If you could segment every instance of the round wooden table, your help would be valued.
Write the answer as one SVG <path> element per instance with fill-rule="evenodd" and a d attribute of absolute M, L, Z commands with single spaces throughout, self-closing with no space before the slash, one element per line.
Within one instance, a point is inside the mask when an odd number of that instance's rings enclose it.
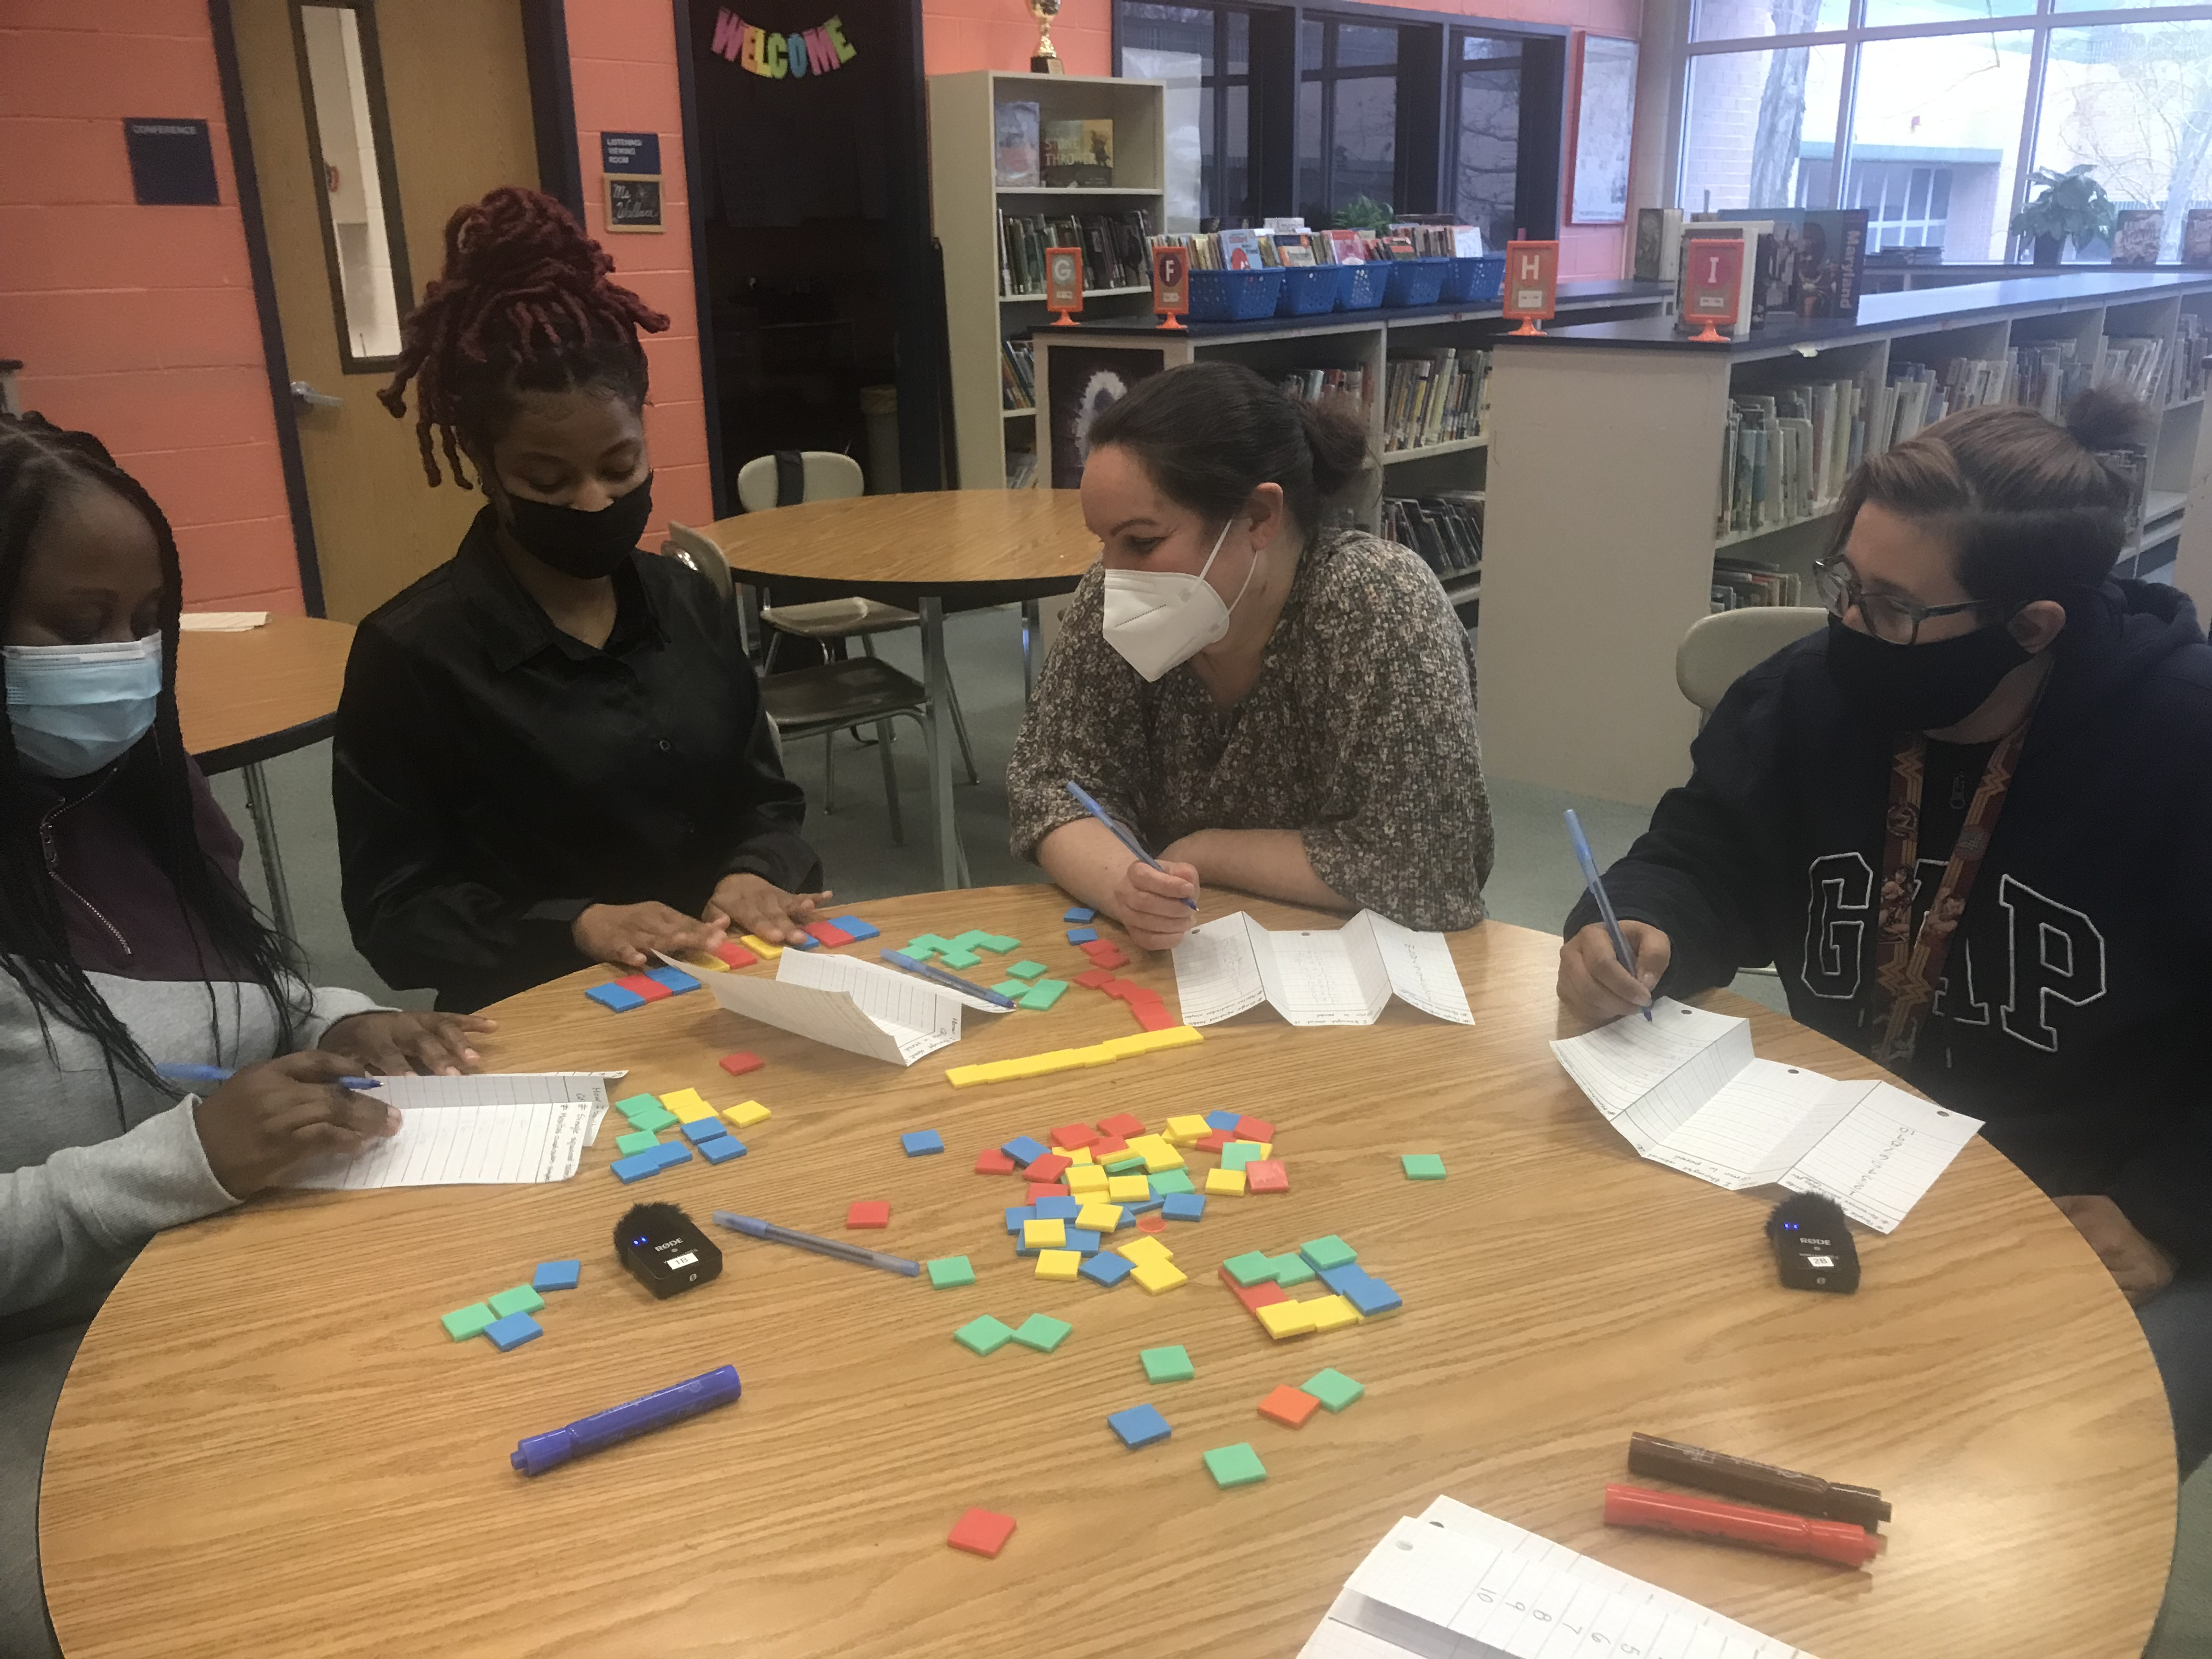
<path fill-rule="evenodd" d="M 260 627 L 236 632 L 181 632 L 176 680 L 179 718 L 186 749 L 209 775 L 241 769 L 275 921 L 286 935 L 293 933 L 292 915 L 263 765 L 268 760 L 319 741 L 331 735 L 354 633 L 352 624 L 323 618 L 272 614 Z"/>
<path fill-rule="evenodd" d="M 944 611 L 1040 599 L 1072 590 L 1098 556 L 1098 540 L 1085 527 L 1077 490 L 979 489 L 872 495 L 806 503 L 717 520 L 703 529 L 722 550 L 738 584 L 775 587 L 793 602 L 856 595 L 914 610 L 920 614 L 926 687 L 933 709 L 946 708 L 951 687 L 942 632 Z M 951 746 L 931 720 L 929 769 L 942 880 L 949 890 L 964 884 L 968 873 L 954 819 Z"/>
<path fill-rule="evenodd" d="M 953 1091 L 946 1066 L 1091 1042 L 1134 1029 L 1122 1006 L 1077 987 L 1049 1013 L 971 1018 L 964 1041 L 902 1071 L 744 1022 L 696 993 L 616 1016 L 584 1002 L 581 975 L 501 1004 L 487 1060 L 499 1068 L 629 1066 L 623 1091 L 695 1086 L 720 1105 L 753 1097 L 772 1107 L 741 1161 L 686 1166 L 625 1189 L 606 1171 L 614 1123 L 565 1185 L 286 1195 L 159 1237 L 130 1270 L 86 1338 L 58 1407 L 46 1462 L 40 1534 L 51 1612 L 70 1657 L 744 1655 L 744 1659 L 994 1659 L 1032 1654 L 1274 1659 L 1296 1652 L 1354 1566 L 1394 1522 L 1448 1492 L 1829 1659 L 2136 1655 L 2159 1603 L 2173 1535 L 2174 1455 L 2158 1379 L 2127 1305 L 2073 1230 L 2001 1156 L 1971 1144 L 1895 1235 L 1863 1237 L 1864 1288 L 1840 1298 L 1781 1291 L 1760 1231 L 1765 1206 L 1638 1159 L 1553 1063 L 1555 939 L 1491 923 L 1452 939 L 1477 1023 L 1462 1029 L 1394 1005 L 1374 1028 L 1290 1029 L 1263 1008 L 1215 1027 L 1197 1047 L 1017 1084 Z M 1273 1119 L 1293 1191 L 1229 1200 L 1165 1234 L 1191 1282 L 1165 1294 L 1037 1280 L 1002 1230 L 1019 1182 L 971 1172 L 977 1149 L 1068 1121 L 1222 1109 Z M 1880 1487 L 1896 1506 L 1882 1554 L 1865 1572 L 1601 1526 L 1601 1496 L 1638 1429 Z M 614 1263 L 610 1230 L 632 1201 L 742 1210 L 836 1236 L 849 1201 L 889 1200 L 891 1227 L 863 1241 L 920 1259 L 967 1253 L 979 1282 L 951 1291 L 726 1234 L 720 1281 L 659 1304 Z M 1214 1277 L 1223 1258 L 1337 1232 L 1404 1295 L 1396 1318 L 1274 1345 Z M 727 1361 L 745 1385 L 736 1405 L 532 1480 L 507 1466 L 516 1441 Z M 1054 890 L 1032 886 L 913 896 L 863 907 L 890 939 L 984 927 L 1013 933 L 1057 973 L 1073 970 Z M 544 1337 L 509 1354 L 446 1339 L 437 1317 L 572 1255 L 586 1263 L 580 1288 L 549 1297 Z M 1291 1431 L 1255 1415 L 1259 1399 L 1327 1365 L 1366 1384 L 1364 1401 Z M 968 1353 L 951 1332 L 985 1312 L 1013 1322 L 1042 1310 L 1074 1326 L 1057 1352 Z M 1777 1015 L 1722 999 L 1752 1018 L 1762 1054 L 1867 1077 L 1869 1063 Z M 1019 1528 L 995 1562 L 950 1551 L 945 1534 L 970 1504 L 1014 1516 Z M 1267 1462 L 1262 1485 L 1216 1491 L 1200 1453 L 1248 1440 Z M 1103 1419 L 1149 1400 L 1175 1425 L 1165 1444 L 1125 1452 Z M 1147 1384 L 1139 1348 L 1187 1346 L 1195 1379 Z M 1400 1152 L 1441 1152 L 1443 1184 L 1405 1181 Z M 1172 995 L 1171 964 L 1139 952 L 1127 975 Z M 903 1158 L 900 1131 L 941 1130 L 944 1157 Z M 734 1084 L 713 1062 L 743 1047 L 769 1064 Z M 1251 903 L 1273 926 L 1304 913 Z"/>

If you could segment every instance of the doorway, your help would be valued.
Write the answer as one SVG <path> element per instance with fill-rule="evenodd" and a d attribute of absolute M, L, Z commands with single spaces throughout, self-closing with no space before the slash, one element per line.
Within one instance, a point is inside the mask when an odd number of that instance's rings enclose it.
<path fill-rule="evenodd" d="M 228 0 L 229 40 L 238 64 L 309 510 L 325 615 L 354 623 L 453 554 L 483 497 L 452 485 L 428 488 L 411 421 L 394 420 L 374 398 L 397 360 L 399 321 L 441 266 L 443 226 L 454 208 L 498 185 L 540 182 L 522 0 L 453 0 L 390 6 L 368 0 Z"/>
<path fill-rule="evenodd" d="M 698 222 L 700 312 L 722 465 L 716 496 L 733 513 L 735 474 L 749 460 L 781 450 L 829 450 L 860 461 L 871 494 L 941 488 L 942 285 L 930 236 L 917 0 L 844 0 L 834 19 L 831 0 L 749 0 L 743 20 L 721 0 L 686 0 L 696 147 L 691 209 Z"/>

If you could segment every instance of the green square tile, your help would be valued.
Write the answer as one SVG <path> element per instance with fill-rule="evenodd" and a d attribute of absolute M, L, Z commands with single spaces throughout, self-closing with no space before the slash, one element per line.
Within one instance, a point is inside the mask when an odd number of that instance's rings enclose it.
<path fill-rule="evenodd" d="M 503 1317 L 519 1312 L 527 1313 L 539 1310 L 545 1305 L 542 1297 L 531 1285 L 524 1284 L 500 1292 L 488 1298 L 488 1304 L 497 1317 Z"/>
<path fill-rule="evenodd" d="M 904 947 L 904 953 L 926 960 L 949 947 L 949 942 L 933 933 L 926 933 L 909 939 Z"/>
<path fill-rule="evenodd" d="M 1139 1358 L 1148 1380 L 1155 1382 L 1188 1380 L 1194 1376 L 1194 1368 L 1185 1347 L 1178 1345 L 1141 1350 Z"/>
<path fill-rule="evenodd" d="M 927 1265 L 927 1273 L 933 1287 L 942 1289 L 974 1285 L 975 1278 L 969 1259 L 965 1255 L 930 1261 Z"/>
<path fill-rule="evenodd" d="M 1030 988 L 1025 982 L 1018 979 L 1009 978 L 991 988 L 997 994 L 1010 1000 L 1018 1001 L 1027 992 Z"/>
<path fill-rule="evenodd" d="M 942 952 L 940 958 L 944 966 L 949 969 L 971 969 L 980 964 L 982 959 L 975 951 L 964 949 L 950 949 Z"/>
<path fill-rule="evenodd" d="M 1032 960 L 1024 959 L 1007 967 L 1006 972 L 1012 978 L 1026 981 L 1035 979 L 1047 971 L 1047 965 Z"/>
<path fill-rule="evenodd" d="M 648 1149 L 659 1144 L 659 1137 L 654 1132 L 648 1130 L 636 1130 L 619 1136 L 615 1143 L 617 1154 L 627 1157 Z"/>
<path fill-rule="evenodd" d="M 1443 1180 L 1446 1176 L 1445 1166 L 1440 1156 L 1433 1154 L 1407 1154 L 1401 1156 L 1405 1176 L 1410 1180 Z"/>
<path fill-rule="evenodd" d="M 442 1316 L 440 1322 L 454 1340 L 463 1340 L 477 1335 L 497 1317 L 485 1304 L 480 1302 Z"/>
<path fill-rule="evenodd" d="M 1110 1175 L 1143 1171 L 1146 1161 L 1142 1154 L 1126 1152 L 1114 1156 L 1103 1165 Z"/>
<path fill-rule="evenodd" d="M 1232 1170 L 1243 1170 L 1251 1163 L 1259 1159 L 1261 1152 L 1261 1143 L 1238 1141 L 1227 1144 L 1222 1149 L 1219 1168 Z"/>
<path fill-rule="evenodd" d="M 1299 1254 L 1317 1270 L 1324 1270 L 1352 1264 L 1357 1258 L 1357 1251 L 1338 1236 L 1330 1235 L 1306 1243 L 1300 1247 Z"/>
<path fill-rule="evenodd" d="M 977 942 L 979 947 L 1000 955 L 1009 953 L 1019 948 L 1021 942 L 1018 939 L 1009 936 L 993 935 L 984 938 Z"/>
<path fill-rule="evenodd" d="M 1293 1254 L 1287 1254 L 1272 1259 L 1276 1284 L 1286 1289 L 1310 1282 L 1317 1277 L 1315 1270 L 1302 1256 Z"/>
<path fill-rule="evenodd" d="M 1149 1176 L 1151 1188 L 1153 1197 L 1163 1197 L 1171 1194 L 1192 1194 L 1196 1190 L 1186 1169 L 1176 1169 L 1153 1174 Z"/>
<path fill-rule="evenodd" d="M 1331 1368 L 1325 1369 L 1300 1385 L 1304 1391 L 1319 1400 L 1324 1407 L 1333 1413 L 1341 1411 L 1361 1398 L 1364 1392 L 1364 1385 Z"/>
<path fill-rule="evenodd" d="M 1262 1252 L 1254 1251 L 1231 1257 L 1222 1265 L 1240 1286 L 1247 1287 L 1271 1279 L 1274 1272 L 1273 1261 Z"/>
<path fill-rule="evenodd" d="M 1219 1487 L 1226 1488 L 1256 1483 L 1267 1478 L 1267 1472 L 1259 1456 L 1248 1442 L 1210 1450 L 1204 1454 L 1205 1464 Z"/>
<path fill-rule="evenodd" d="M 623 1099 L 615 1103 L 615 1109 L 635 1124 L 637 1116 L 663 1110 L 657 1097 L 650 1093 L 641 1093 Z"/>
<path fill-rule="evenodd" d="M 1068 981 L 1048 978 L 1036 980 L 1020 1000 L 1024 1008 L 1042 1011 L 1048 1011 L 1068 988 Z"/>
<path fill-rule="evenodd" d="M 1042 1314 L 1036 1314 L 1030 1316 L 1012 1333 L 1014 1340 L 1041 1352 L 1051 1353 L 1073 1329 L 1071 1324 Z"/>
<path fill-rule="evenodd" d="M 988 1355 L 1002 1346 L 1014 1336 L 1014 1330 L 992 1316 L 982 1316 L 960 1328 L 953 1334 L 955 1340 L 978 1355 Z"/>
<path fill-rule="evenodd" d="M 638 1110 L 628 1117 L 634 1131 L 653 1133 L 668 1128 L 680 1121 L 674 1114 L 655 1104 Z"/>
<path fill-rule="evenodd" d="M 984 929 L 969 929 L 952 937 L 947 943 L 954 950 L 972 950 L 979 945 L 995 937 Z"/>

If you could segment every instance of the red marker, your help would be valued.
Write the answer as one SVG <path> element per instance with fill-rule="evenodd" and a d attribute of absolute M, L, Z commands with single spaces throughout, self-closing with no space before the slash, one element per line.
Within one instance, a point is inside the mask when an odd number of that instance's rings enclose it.
<path fill-rule="evenodd" d="M 1863 1527 L 1844 1522 L 1815 1521 L 1776 1510 L 1609 1483 L 1606 1490 L 1605 1518 L 1607 1524 L 1718 1538 L 1785 1553 L 1814 1557 L 1857 1569 L 1878 1553 L 1875 1540 Z"/>

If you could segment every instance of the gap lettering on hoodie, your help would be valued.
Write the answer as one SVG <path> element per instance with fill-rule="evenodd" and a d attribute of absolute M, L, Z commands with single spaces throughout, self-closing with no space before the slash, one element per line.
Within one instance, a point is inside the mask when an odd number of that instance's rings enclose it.
<path fill-rule="evenodd" d="M 2008 1034 L 2042 1051 L 2057 1053 L 2060 1034 L 2051 1017 L 2054 1001 L 2079 1008 L 2106 995 L 2106 946 L 2100 932 L 2085 913 L 2045 896 L 2008 874 L 1999 882 L 1998 902 L 2008 918 L 2008 988 L 2001 1022 Z"/>

